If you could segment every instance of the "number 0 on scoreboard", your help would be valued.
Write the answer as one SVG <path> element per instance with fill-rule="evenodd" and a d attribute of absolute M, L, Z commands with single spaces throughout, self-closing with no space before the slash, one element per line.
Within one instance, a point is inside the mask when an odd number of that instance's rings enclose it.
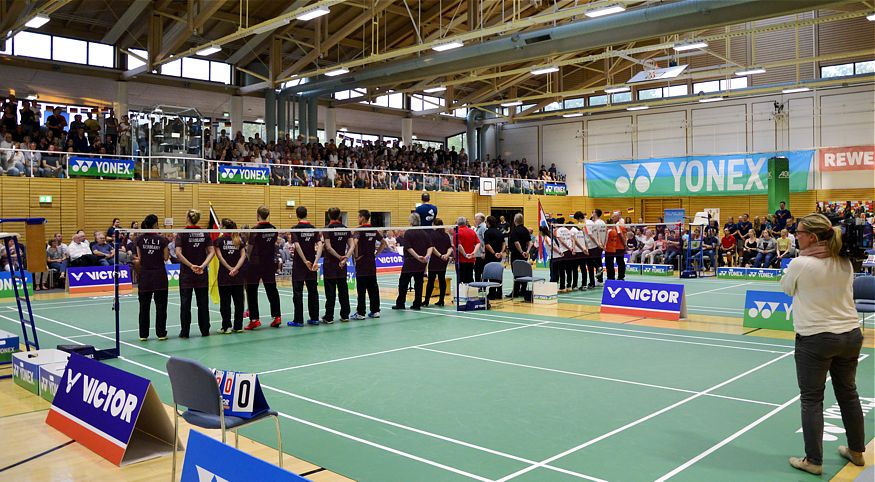
<path fill-rule="evenodd" d="M 213 369 L 213 372 L 218 383 L 223 401 L 224 412 L 226 416 L 234 416 L 244 418 L 252 418 L 269 409 L 256 374 Z"/>

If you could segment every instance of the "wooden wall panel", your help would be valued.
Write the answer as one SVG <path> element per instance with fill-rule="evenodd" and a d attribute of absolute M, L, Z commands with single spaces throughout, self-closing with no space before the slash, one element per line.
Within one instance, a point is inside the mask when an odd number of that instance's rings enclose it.
<path fill-rule="evenodd" d="M 178 228 L 186 227 L 186 214 L 188 210 L 194 206 L 194 191 L 197 186 L 180 184 L 178 185 L 171 185 L 170 195 L 171 207 L 171 211 L 165 213 L 164 218 L 173 218 L 173 227 Z"/>
<path fill-rule="evenodd" d="M 197 189 L 197 209 L 201 211 L 202 218 L 200 224 L 204 227 L 208 226 L 210 202 L 219 218 L 232 218 L 240 227 L 246 224 L 253 225 L 257 223 L 257 209 L 264 204 L 266 188 L 261 186 L 245 185 L 235 186 L 233 194 L 229 192 L 228 186 L 215 184 L 202 184 L 188 187 L 193 187 Z"/>

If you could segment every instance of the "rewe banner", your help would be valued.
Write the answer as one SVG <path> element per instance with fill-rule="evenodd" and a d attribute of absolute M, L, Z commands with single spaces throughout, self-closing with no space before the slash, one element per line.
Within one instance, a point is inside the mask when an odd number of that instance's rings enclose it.
<path fill-rule="evenodd" d="M 821 171 L 847 171 L 862 170 L 875 171 L 875 146 L 871 145 L 867 146 L 839 147 L 819 149 L 820 167 Z"/>
<path fill-rule="evenodd" d="M 74 157 L 70 159 L 69 168 L 69 172 L 71 176 L 86 177 L 94 177 L 132 179 L 134 178 L 135 161 L 123 159 L 99 158 Z"/>
<path fill-rule="evenodd" d="M 812 186 L 812 166 L 815 150 L 727 155 L 697 156 L 584 163 L 584 168 L 588 197 L 692 196 L 768 194 L 768 159 L 772 157 L 786 157 L 789 161 L 789 170 L 778 175 L 790 177 L 790 191 L 799 192 L 809 190 Z"/>
<path fill-rule="evenodd" d="M 270 167 L 266 166 L 224 166 L 220 165 L 218 168 L 218 179 L 220 183 L 235 183 L 258 184 L 268 184 L 270 179 Z"/>

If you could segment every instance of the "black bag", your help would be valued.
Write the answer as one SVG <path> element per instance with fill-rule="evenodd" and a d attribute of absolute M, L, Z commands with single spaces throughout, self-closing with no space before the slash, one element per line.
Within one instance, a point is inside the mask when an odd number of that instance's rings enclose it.
<path fill-rule="evenodd" d="M 57 348 L 58 350 L 69 353 L 73 353 L 89 358 L 94 359 L 96 351 L 94 346 L 88 345 L 58 345 Z"/>

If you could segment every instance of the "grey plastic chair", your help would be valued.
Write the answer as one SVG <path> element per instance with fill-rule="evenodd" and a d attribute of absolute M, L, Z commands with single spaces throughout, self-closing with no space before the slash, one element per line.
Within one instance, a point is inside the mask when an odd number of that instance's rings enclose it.
<path fill-rule="evenodd" d="M 863 319 L 865 319 L 867 313 L 875 313 L 875 276 L 859 276 L 853 280 L 853 296 L 857 311 L 863 314 Z"/>
<path fill-rule="evenodd" d="M 533 272 L 531 264 L 524 260 L 514 260 L 511 266 L 514 282 L 524 283 L 523 288 L 523 292 L 525 292 L 526 283 L 544 282 L 547 280 L 542 277 L 533 277 Z"/>
<path fill-rule="evenodd" d="M 503 285 L 503 265 L 499 262 L 490 262 L 485 265 L 482 275 L 482 281 L 469 283 L 468 285 L 479 290 L 488 290 L 491 288 L 501 288 Z M 487 310 L 489 305 L 487 301 Z"/>
<path fill-rule="evenodd" d="M 222 434 L 222 442 L 226 443 L 226 430 L 232 430 L 235 435 L 235 448 L 237 448 L 239 440 L 238 430 L 242 427 L 273 416 L 276 425 L 279 467 L 283 467 L 282 437 L 277 411 L 269 410 L 248 419 L 224 415 L 223 403 L 217 381 L 211 370 L 202 364 L 194 360 L 176 357 L 172 357 L 167 361 L 166 368 L 171 383 L 174 405 L 174 443 L 172 480 L 176 482 L 176 466 L 178 439 L 179 416 L 192 425 L 205 429 L 220 429 Z M 178 411 L 180 406 L 187 408 L 185 412 Z"/>

